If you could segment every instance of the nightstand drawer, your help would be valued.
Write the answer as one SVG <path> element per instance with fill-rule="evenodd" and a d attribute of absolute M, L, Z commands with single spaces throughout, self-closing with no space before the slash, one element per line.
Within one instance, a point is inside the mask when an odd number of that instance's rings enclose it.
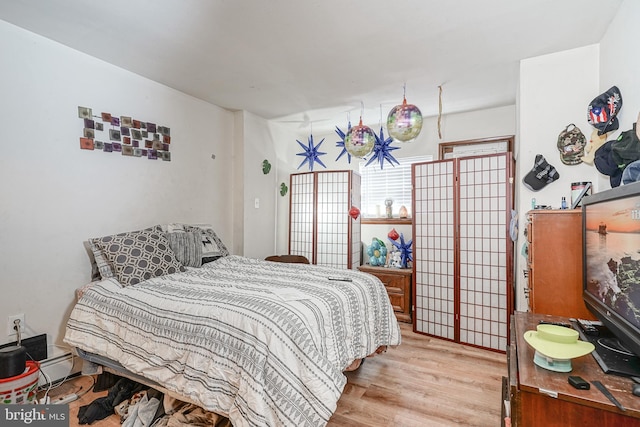
<path fill-rule="evenodd" d="M 411 323 L 411 303 L 412 269 L 401 269 L 382 267 L 373 267 L 369 265 L 359 266 L 359 270 L 376 276 L 384 285 L 390 300 L 391 305 L 399 321 Z"/>

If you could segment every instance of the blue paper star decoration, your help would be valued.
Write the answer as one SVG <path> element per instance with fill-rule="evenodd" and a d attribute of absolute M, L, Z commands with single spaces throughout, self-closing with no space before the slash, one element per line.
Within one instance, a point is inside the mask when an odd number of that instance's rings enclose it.
<path fill-rule="evenodd" d="M 350 165 L 351 159 L 351 154 L 346 150 L 345 143 L 345 139 L 346 133 L 336 126 L 336 130 L 335 131 L 341 139 L 341 141 L 337 141 L 335 146 L 343 149 L 336 159 L 337 162 L 346 152 L 347 156 L 348 162 Z M 347 133 L 351 128 L 351 123 L 349 120 L 348 124 Z"/>
<path fill-rule="evenodd" d="M 306 146 L 298 140 L 296 140 L 298 143 L 305 151 L 301 153 L 297 153 L 298 156 L 305 156 L 305 158 L 302 162 L 298 167 L 299 170 L 305 163 L 309 163 L 309 170 L 313 171 L 314 162 L 316 162 L 325 168 L 327 167 L 318 157 L 327 153 L 325 152 L 319 152 L 318 150 L 324 141 L 324 137 L 317 145 L 314 146 L 313 135 L 311 134 L 308 139 L 308 145 Z"/>
<path fill-rule="evenodd" d="M 367 166 L 377 159 L 379 162 L 381 171 L 383 168 L 385 158 L 392 166 L 395 166 L 394 163 L 399 165 L 399 162 L 395 159 L 391 153 L 391 151 L 401 148 L 399 147 L 391 147 L 390 145 L 393 141 L 393 137 L 389 137 L 385 139 L 384 134 L 383 127 L 381 126 L 379 136 L 374 134 L 376 139 L 373 150 L 373 154 L 365 166 Z"/>
<path fill-rule="evenodd" d="M 400 237 L 400 242 L 398 242 L 389 238 L 390 242 L 400 251 L 401 255 L 401 264 L 402 268 L 407 268 L 408 261 L 413 261 L 412 254 L 412 250 L 411 248 L 412 244 L 412 240 L 409 240 L 409 242 L 405 243 L 403 234 L 401 232 Z"/>

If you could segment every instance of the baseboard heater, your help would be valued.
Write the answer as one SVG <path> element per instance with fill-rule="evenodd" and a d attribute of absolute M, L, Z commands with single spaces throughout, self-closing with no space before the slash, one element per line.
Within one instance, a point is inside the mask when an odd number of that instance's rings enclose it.
<path fill-rule="evenodd" d="M 41 370 L 45 372 L 47 377 L 45 378 L 41 371 L 39 378 L 39 387 L 43 387 L 48 386 L 51 381 L 52 385 L 66 377 L 72 377 L 79 374 L 81 370 L 81 363 L 79 363 L 80 359 L 77 357 L 74 358 L 70 352 L 41 361 Z"/>

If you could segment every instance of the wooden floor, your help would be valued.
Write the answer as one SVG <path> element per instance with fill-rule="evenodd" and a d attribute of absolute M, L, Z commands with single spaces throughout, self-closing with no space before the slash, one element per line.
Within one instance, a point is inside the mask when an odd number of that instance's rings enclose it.
<path fill-rule="evenodd" d="M 327 426 L 331 427 L 420 426 L 499 426 L 501 409 L 501 377 L 507 375 L 506 358 L 504 354 L 479 349 L 413 333 L 409 324 L 401 324 L 403 341 L 400 346 L 369 359 L 355 372 L 347 373 L 348 381 L 335 413 Z M 91 377 L 79 377 L 51 392 L 52 398 L 73 392 L 81 393 L 91 387 L 92 381 Z M 79 407 L 105 395 L 107 391 L 99 393 L 90 392 L 70 404 L 70 427 L 78 426 L 77 412 Z M 119 416 L 113 415 L 90 425 L 98 427 L 120 427 Z"/>

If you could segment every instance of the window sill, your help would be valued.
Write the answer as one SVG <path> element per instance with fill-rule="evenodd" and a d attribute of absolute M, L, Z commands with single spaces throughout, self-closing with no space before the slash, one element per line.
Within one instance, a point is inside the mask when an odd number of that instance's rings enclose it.
<path fill-rule="evenodd" d="M 372 225 L 377 224 L 381 225 L 390 224 L 405 224 L 410 225 L 413 223 L 412 218 L 361 218 L 361 224 L 365 225 L 367 224 Z"/>

